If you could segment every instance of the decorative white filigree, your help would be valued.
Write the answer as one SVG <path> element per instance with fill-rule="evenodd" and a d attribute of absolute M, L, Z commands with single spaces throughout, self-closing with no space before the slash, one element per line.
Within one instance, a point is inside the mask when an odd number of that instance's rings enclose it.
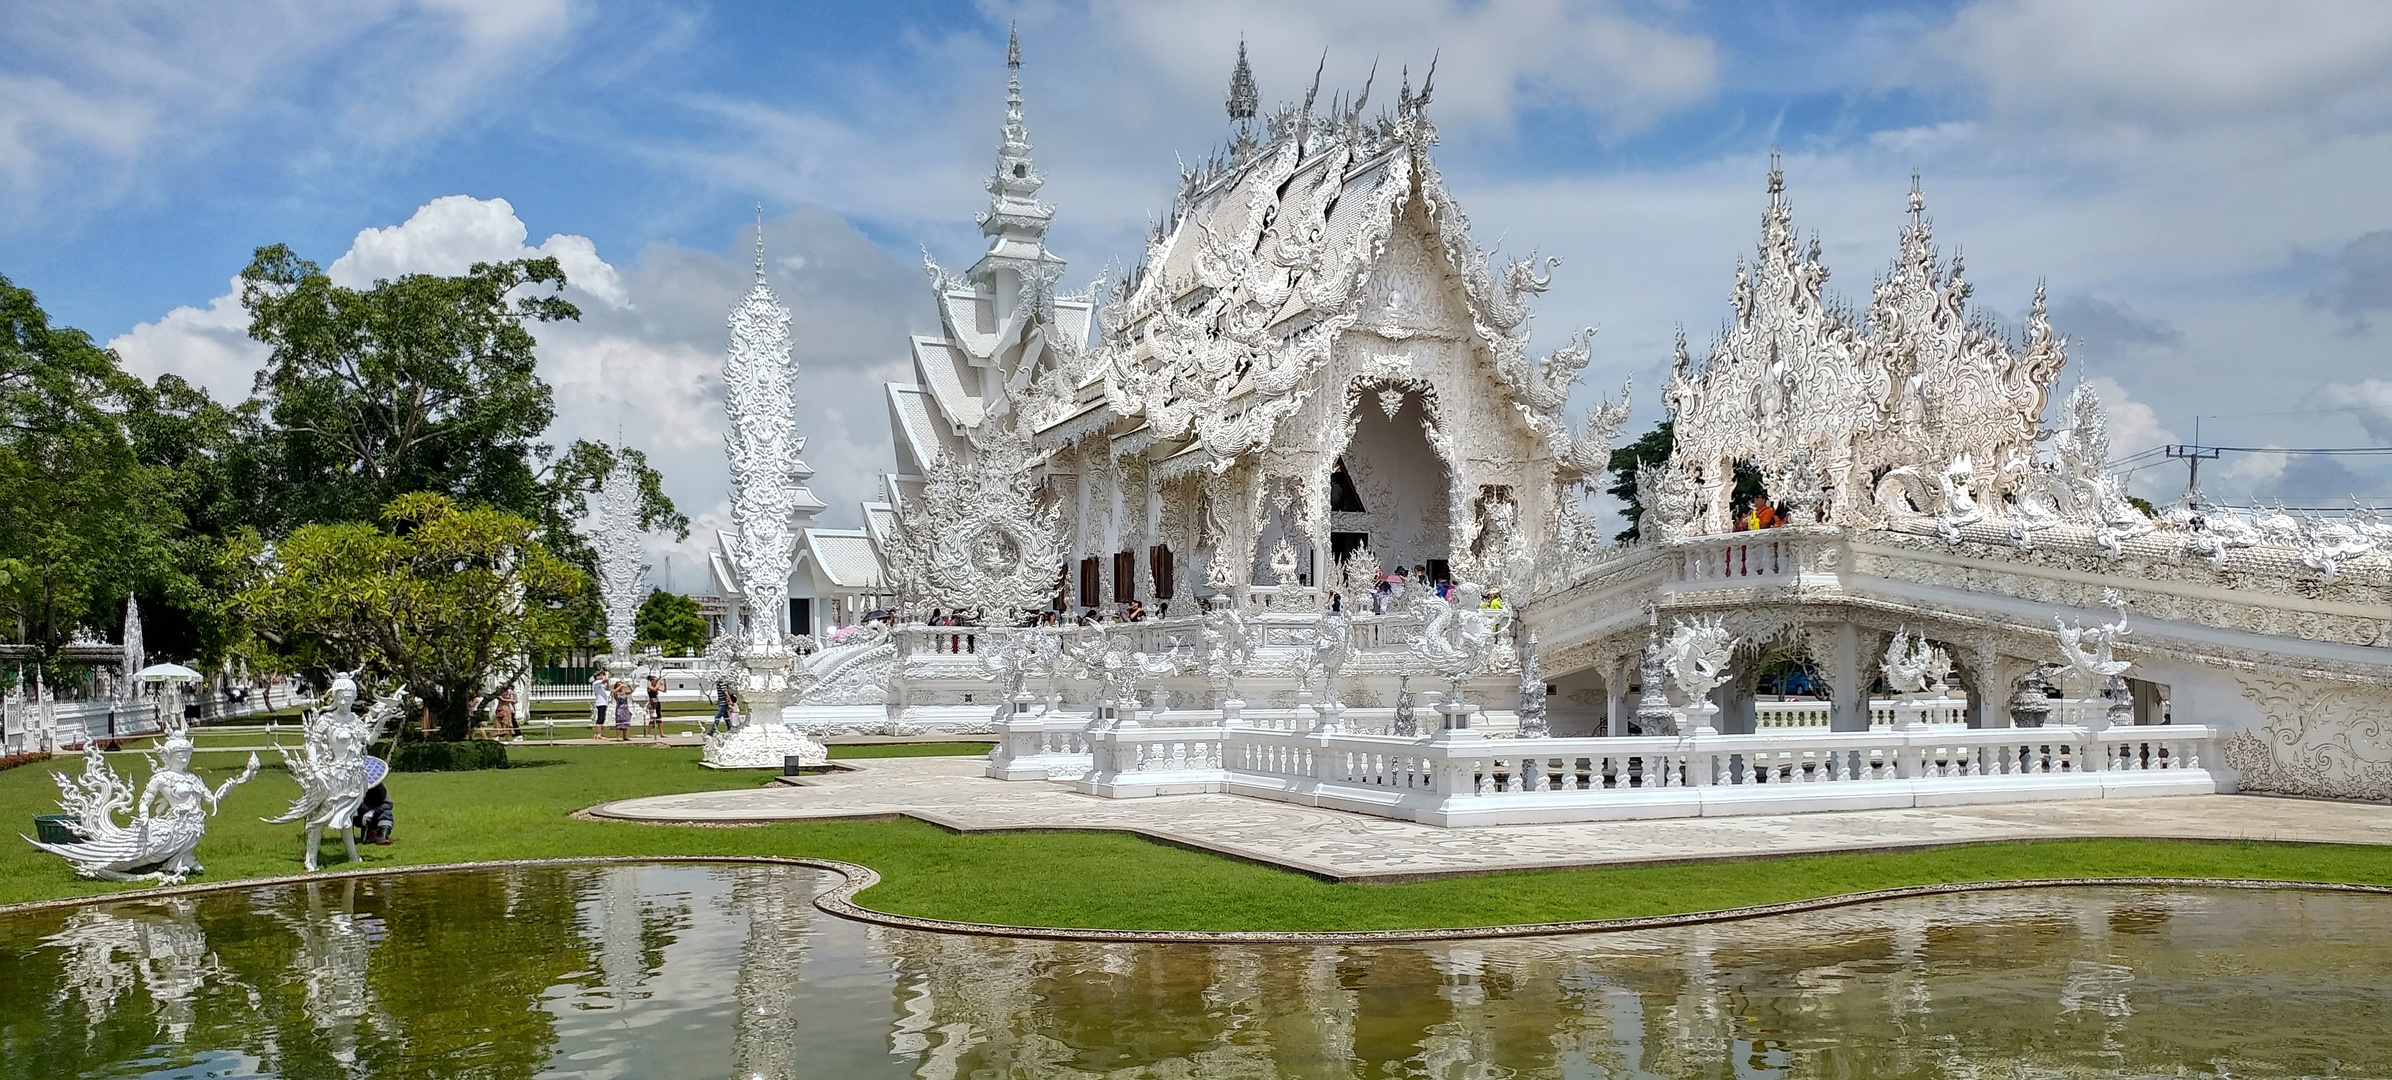
<path fill-rule="evenodd" d="M 762 230 L 758 229 L 755 284 L 729 315 L 729 344 L 724 367 L 727 451 L 733 487 L 730 512 L 738 533 L 730 555 L 746 602 L 750 651 L 777 654 L 783 649 L 780 621 L 794 549 L 792 526 L 799 489 L 789 472 L 805 442 L 794 430 L 794 363 L 791 358 L 788 331 L 791 315 L 765 281 Z"/>
<path fill-rule="evenodd" d="M 1038 492 L 1038 472 L 1045 458 L 1033 450 L 1028 436 L 1011 420 L 995 420 L 971 434 L 968 454 L 946 454 L 928 466 L 926 483 L 919 494 L 899 500 L 895 533 L 886 548 L 892 581 L 909 612 L 918 617 L 936 609 L 982 612 L 984 620 L 1010 621 L 1021 612 L 1048 607 L 1065 553 L 1058 506 Z"/>
<path fill-rule="evenodd" d="M 644 533 L 638 522 L 641 496 L 639 476 L 627 457 L 619 457 L 596 493 L 594 516 L 588 538 L 596 558 L 598 597 L 605 613 L 607 633 L 616 661 L 627 664 L 630 659 L 638 610 L 644 599 L 646 571 Z"/>
<path fill-rule="evenodd" d="M 337 834 L 344 844 L 348 861 L 358 860 L 353 826 L 370 783 L 367 752 L 386 723 L 399 717 L 405 688 L 379 698 L 367 717 L 359 717 L 353 709 L 359 691 L 353 672 L 335 676 L 323 705 L 305 716 L 302 743 L 296 755 L 288 748 L 277 747 L 293 779 L 301 785 L 302 793 L 282 815 L 264 820 L 278 825 L 302 820 L 306 823 L 303 862 L 308 871 L 318 870 L 318 853 L 322 836 L 328 830 Z"/>
<path fill-rule="evenodd" d="M 1151 655 L 1139 649 L 1133 624 L 1103 624 L 1075 629 L 1064 636 L 1060 655 L 1077 668 L 1081 675 L 1100 681 L 1102 687 L 1097 702 L 1100 721 L 1132 719 L 1138 706 L 1138 689 L 1141 685 L 1181 671 L 1189 661 L 1184 650 L 1175 649 L 1165 654 Z"/>
<path fill-rule="evenodd" d="M 229 790 L 255 777 L 259 762 L 252 752 L 243 771 L 212 790 L 189 769 L 194 745 L 179 713 L 169 713 L 161 746 L 155 755 L 144 754 L 153 772 L 136 799 L 133 788 L 108 765 L 96 740 L 86 742 L 83 773 L 75 780 L 62 773 L 52 774 L 61 792 L 59 807 L 74 819 L 68 826 L 78 841 L 53 844 L 30 841 L 42 850 L 65 858 L 80 877 L 117 881 L 148 880 L 174 885 L 203 870 L 194 852 L 204 836 L 207 822 Z M 129 814 L 126 823 L 115 820 L 120 813 Z"/>
<path fill-rule="evenodd" d="M 1518 686 L 1518 738 L 1544 738 L 1550 734 L 1546 706 L 1547 688 L 1541 673 L 1535 634 L 1523 634 L 1519 647 L 1520 676 Z"/>
<path fill-rule="evenodd" d="M 1825 474 L 1828 524 L 1864 525 L 1887 504 L 1883 491 L 1864 491 L 1869 477 L 1904 467 L 1937 480 L 1889 509 L 1938 517 L 1949 540 L 1954 526 L 1974 521 L 2015 492 L 2030 467 L 2038 418 L 2065 351 L 2046 323 L 2040 291 L 2029 313 L 2025 346 L 2016 350 L 1985 320 L 1968 312 L 1969 287 L 1958 261 L 1939 263 L 1916 186 L 1892 271 L 1877 283 L 1863 329 L 1822 293 L 1827 276 L 1817 240 L 1798 248 L 1780 173 L 1773 160 L 1760 248 L 1750 270 L 1740 265 L 1731 299 L 1735 319 L 1715 342 L 1710 360 L 1697 371 L 1681 342 L 1664 399 L 1675 424 L 1673 462 L 1700 481 L 1703 532 L 1727 532 L 1734 465 L 1750 462 L 1767 477 L 1785 476 L 1799 453 Z"/>
<path fill-rule="evenodd" d="M 1676 623 L 1670 636 L 1662 645 L 1663 667 L 1693 709 L 1706 702 L 1710 693 L 1728 678 L 1730 661 L 1735 641 L 1716 615 L 1681 619 Z"/>

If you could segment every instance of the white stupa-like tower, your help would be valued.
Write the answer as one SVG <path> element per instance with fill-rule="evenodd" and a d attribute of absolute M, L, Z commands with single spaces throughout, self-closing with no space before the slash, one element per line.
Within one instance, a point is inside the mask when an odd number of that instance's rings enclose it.
<path fill-rule="evenodd" d="M 759 208 L 754 286 L 728 316 L 729 341 L 724 370 L 728 422 L 726 448 L 733 483 L 732 516 L 738 534 L 726 543 L 744 610 L 740 656 L 743 711 L 750 721 L 732 733 L 709 739 L 704 760 L 715 767 L 779 767 L 791 756 L 810 766 L 827 761 L 826 749 L 783 723 L 783 709 L 795 699 L 794 662 L 783 625 L 798 516 L 810 517 L 823 506 L 803 483 L 813 474 L 798 457 L 805 440 L 794 431 L 795 365 L 790 356 L 789 313 L 766 281 L 761 212 Z"/>

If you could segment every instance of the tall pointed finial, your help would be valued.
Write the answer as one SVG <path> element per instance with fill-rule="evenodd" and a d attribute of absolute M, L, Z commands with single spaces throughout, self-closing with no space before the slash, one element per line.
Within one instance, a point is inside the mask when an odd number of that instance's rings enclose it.
<path fill-rule="evenodd" d="M 1309 116 L 1317 96 L 1325 66 L 1327 49 L 1324 48 L 1313 79 L 1304 99 L 1303 113 Z"/>
<path fill-rule="evenodd" d="M 1021 65 L 1021 56 L 1019 44 L 1017 23 L 1009 23 L 1008 57 L 1007 62 L 1009 67 L 1017 71 Z"/>
<path fill-rule="evenodd" d="M 1259 105 L 1259 91 L 1248 61 L 1245 43 L 1241 37 L 1225 104 L 1229 117 L 1233 122 L 1246 123 L 1255 118 Z"/>
<path fill-rule="evenodd" d="M 766 281 L 766 259 L 765 255 L 763 210 L 760 201 L 756 206 L 755 268 L 756 280 L 760 285 Z"/>
<path fill-rule="evenodd" d="M 1780 156 L 1780 152 L 1776 147 L 1772 147 L 1769 154 L 1770 164 L 1767 185 L 1767 190 L 1774 206 L 1780 202 L 1784 186 Z"/>
<path fill-rule="evenodd" d="M 1924 201 L 1919 170 L 1914 169 L 1911 178 L 1911 186 L 1908 198 L 1908 210 L 1915 223 L 1924 211 Z"/>

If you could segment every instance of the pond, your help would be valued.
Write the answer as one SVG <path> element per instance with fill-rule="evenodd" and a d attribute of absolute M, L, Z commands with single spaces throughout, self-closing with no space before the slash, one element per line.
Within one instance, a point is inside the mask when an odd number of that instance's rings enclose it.
<path fill-rule="evenodd" d="M 2224 890 L 2078 889 L 1951 896 L 1664 931 L 1440 944 L 1300 947 L 1129 945 L 987 939 L 890 930 L 820 915 L 807 902 L 829 875 L 790 867 L 677 864 L 463 872 L 346 879 L 0 918 L 0 1069 L 9 1077 L 1051 1077 L 1189 1077 L 2392 1076 L 2392 901 L 2379 896 Z"/>

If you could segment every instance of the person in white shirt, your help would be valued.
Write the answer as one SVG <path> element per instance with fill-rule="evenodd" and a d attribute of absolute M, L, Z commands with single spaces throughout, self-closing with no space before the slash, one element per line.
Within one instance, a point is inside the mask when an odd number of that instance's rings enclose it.
<path fill-rule="evenodd" d="M 604 727 L 608 720 L 608 714 L 613 701 L 610 682 L 605 671 L 601 670 L 593 676 L 591 685 L 593 694 L 592 705 L 593 738 L 602 740 L 604 736 Z"/>

